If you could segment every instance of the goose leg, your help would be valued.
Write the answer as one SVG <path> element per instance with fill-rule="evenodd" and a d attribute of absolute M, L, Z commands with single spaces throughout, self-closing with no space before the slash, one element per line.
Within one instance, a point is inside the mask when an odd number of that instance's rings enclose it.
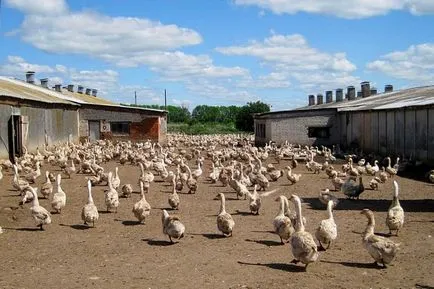
<path fill-rule="evenodd" d="M 43 224 L 40 224 L 39 226 L 41 231 L 44 231 Z"/>
<path fill-rule="evenodd" d="M 170 242 L 173 243 L 173 241 L 171 237 L 172 236 L 169 236 Z"/>
<path fill-rule="evenodd" d="M 280 238 L 282 246 L 284 243 L 283 239 L 282 238 L 281 236 Z"/>

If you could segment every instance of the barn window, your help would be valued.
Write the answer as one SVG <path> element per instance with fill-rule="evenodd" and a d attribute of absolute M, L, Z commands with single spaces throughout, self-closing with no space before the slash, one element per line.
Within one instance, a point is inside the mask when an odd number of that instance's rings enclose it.
<path fill-rule="evenodd" d="M 112 133 L 115 134 L 129 134 L 130 132 L 130 123 L 128 122 L 111 122 L 110 124 Z"/>
<path fill-rule="evenodd" d="M 309 127 L 308 130 L 308 137 L 311 138 L 329 138 L 330 136 L 330 128 L 328 127 Z"/>

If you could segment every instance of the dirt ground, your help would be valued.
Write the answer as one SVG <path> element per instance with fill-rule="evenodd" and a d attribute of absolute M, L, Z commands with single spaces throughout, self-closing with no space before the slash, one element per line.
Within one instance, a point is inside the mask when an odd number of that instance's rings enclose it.
<path fill-rule="evenodd" d="M 197 193 L 193 195 L 182 194 L 180 208 L 177 213 L 186 227 L 186 236 L 173 246 L 162 232 L 161 209 L 168 207 L 167 197 L 171 189 L 167 183 L 154 182 L 146 197 L 152 207 L 151 215 L 145 225 L 138 225 L 131 211 L 133 204 L 141 197 L 136 191 L 130 199 L 121 198 L 118 213 L 104 213 L 104 186 L 93 187 L 94 202 L 101 211 L 96 228 L 87 228 L 81 222 L 81 210 L 87 199 L 85 175 L 76 175 L 71 179 L 62 179 L 62 187 L 67 195 L 67 204 L 61 215 L 52 215 L 52 224 L 47 226 L 45 231 L 37 231 L 29 209 L 31 204 L 25 204 L 23 208 L 16 208 L 20 199 L 11 184 L 11 172 L 4 172 L 5 176 L 0 182 L 0 225 L 5 231 L 0 236 L 0 288 L 213 288 L 434 288 L 434 186 L 427 183 L 399 177 L 395 178 L 400 185 L 401 204 L 406 214 L 405 224 L 399 236 L 390 238 L 402 245 L 395 261 L 386 269 L 379 269 L 371 265 L 373 261 L 362 245 L 360 235 L 367 223 L 366 218 L 360 214 L 361 209 L 368 208 L 374 211 L 377 223 L 376 232 L 387 233 L 385 219 L 394 186 L 391 181 L 381 186 L 379 191 L 366 190 L 359 200 L 345 200 L 343 193 L 336 193 L 341 201 L 334 214 L 338 229 L 338 239 L 330 249 L 321 253 L 319 262 L 309 265 L 306 273 L 301 265 L 291 264 L 292 256 L 289 244 L 281 245 L 278 236 L 273 233 L 272 221 L 278 211 L 278 204 L 274 199 L 281 194 L 287 195 L 298 194 L 303 200 L 302 209 L 307 221 L 306 230 L 313 233 L 320 220 L 326 217 L 325 207 L 317 200 L 320 189 L 331 188 L 331 183 L 324 172 L 317 176 L 307 171 L 303 165 L 293 171 L 304 174 L 299 183 L 291 186 L 285 177 L 270 185 L 270 189 L 279 188 L 278 192 L 263 199 L 263 208 L 258 216 L 250 215 L 247 201 L 237 199 L 231 188 L 209 183 L 206 179 L 210 169 L 210 161 L 206 159 L 204 173 L 201 178 Z M 216 228 L 216 216 L 220 203 L 213 198 L 220 192 L 226 193 L 228 210 L 236 222 L 233 238 L 222 238 Z M 140 172 L 138 167 L 129 165 L 124 166 L 112 162 L 103 166 L 112 170 L 118 165 L 121 184 L 130 183 L 138 190 L 137 182 Z M 46 169 L 53 169 L 44 163 L 42 176 L 37 181 L 38 188 L 44 181 L 43 175 Z M 51 209 L 49 200 L 40 199 L 40 203 L 47 209 Z M 290 163 L 285 159 L 278 167 L 282 168 Z M 365 186 L 370 181 L 365 177 Z"/>

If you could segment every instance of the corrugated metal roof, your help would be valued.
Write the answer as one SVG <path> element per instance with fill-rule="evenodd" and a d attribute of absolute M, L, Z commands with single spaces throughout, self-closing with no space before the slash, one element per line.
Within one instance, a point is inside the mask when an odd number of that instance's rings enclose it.
<path fill-rule="evenodd" d="M 339 111 L 352 111 L 371 110 L 394 109 L 415 106 L 420 106 L 434 104 L 434 86 L 423 86 L 425 87 L 420 87 L 405 89 L 397 91 L 373 95 L 365 98 L 358 98 L 350 101 L 346 100 L 341 102 L 335 102 L 303 107 L 295 110 L 304 110 L 327 109 L 335 108 Z"/>
<path fill-rule="evenodd" d="M 168 111 L 148 108 L 134 107 L 118 104 L 102 98 L 75 92 L 71 92 L 66 89 L 61 89 L 61 92 L 54 91 L 35 84 L 31 84 L 24 81 L 0 76 L 0 95 L 19 99 L 23 99 L 37 101 L 45 103 L 58 103 L 74 105 L 93 105 L 113 107 L 136 110 L 157 112 L 161 113 L 165 113 Z"/>
<path fill-rule="evenodd" d="M 343 111 L 355 111 L 372 110 L 395 109 L 407 107 L 434 105 L 434 86 L 425 86 L 423 87 L 419 87 L 384 93 L 374 95 L 364 98 L 358 98 L 350 101 L 346 100 L 339 102 L 326 103 L 319 105 L 307 106 L 291 110 L 275 111 L 256 115 L 255 117 L 265 116 L 271 114 L 289 113 L 291 112 L 323 110 L 330 109 L 334 109 L 340 112 Z"/>
<path fill-rule="evenodd" d="M 4 77 L 0 76 L 0 95 L 2 96 L 15 98 L 20 99 L 36 101 L 46 103 L 53 103 L 73 105 L 75 106 L 78 105 L 71 101 L 67 98 L 59 98 L 58 95 L 60 93 L 35 85 L 31 84 L 18 80 Z"/>

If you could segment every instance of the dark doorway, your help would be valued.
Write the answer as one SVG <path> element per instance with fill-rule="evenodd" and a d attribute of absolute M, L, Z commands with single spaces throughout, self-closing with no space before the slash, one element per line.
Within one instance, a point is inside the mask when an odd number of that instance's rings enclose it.
<path fill-rule="evenodd" d="M 12 115 L 8 122 L 8 129 L 9 151 L 9 157 L 11 161 L 11 162 L 15 163 L 14 158 L 15 156 L 19 157 L 22 153 L 22 148 L 21 127 L 20 123 L 21 119 L 22 118 L 18 115 Z"/>

